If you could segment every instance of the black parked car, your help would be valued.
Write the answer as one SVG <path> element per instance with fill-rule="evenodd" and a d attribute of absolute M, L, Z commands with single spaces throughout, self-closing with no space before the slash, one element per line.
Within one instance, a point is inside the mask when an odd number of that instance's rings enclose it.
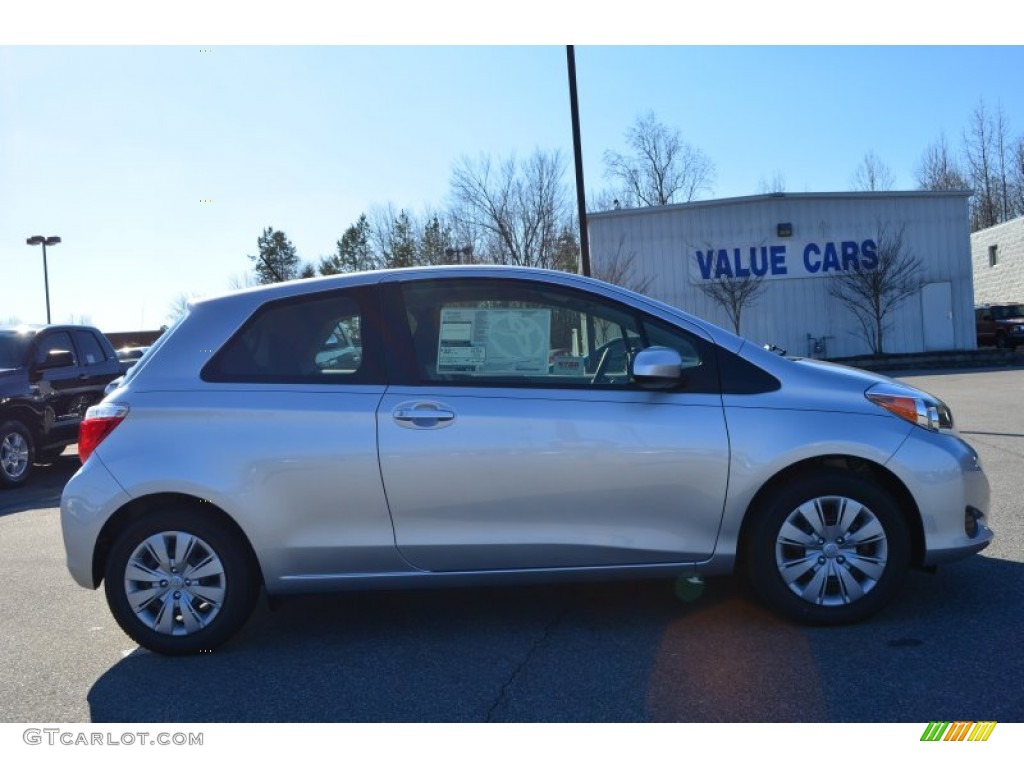
<path fill-rule="evenodd" d="M 102 399 L 106 384 L 121 374 L 122 365 L 106 337 L 95 328 L 75 325 L 0 327 L 0 488 L 20 485 L 29 477 L 34 463 L 47 463 L 59 456 L 67 446 L 77 441 L 79 423 L 87 408 Z"/>

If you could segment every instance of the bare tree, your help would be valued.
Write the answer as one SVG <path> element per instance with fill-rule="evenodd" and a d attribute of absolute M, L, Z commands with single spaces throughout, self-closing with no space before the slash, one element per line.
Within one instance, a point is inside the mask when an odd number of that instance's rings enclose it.
<path fill-rule="evenodd" d="M 999 104 L 993 119 L 993 139 L 996 156 L 997 192 L 1000 208 L 1000 221 L 1006 221 L 1013 217 L 1014 213 L 1012 179 L 1011 181 L 1013 162 L 1010 156 L 1011 150 L 1010 145 L 1011 141 L 1008 134 L 1008 126 L 1003 109 Z"/>
<path fill-rule="evenodd" d="M 874 152 L 869 150 L 865 155 L 861 163 L 855 171 L 851 180 L 852 188 L 857 191 L 884 191 L 891 190 L 894 185 L 894 178 L 890 169 Z"/>
<path fill-rule="evenodd" d="M 855 317 L 860 327 L 861 336 L 866 342 L 875 356 L 884 355 L 884 339 L 891 313 L 906 299 L 920 290 L 922 283 L 920 275 L 922 260 L 911 251 L 905 242 L 905 223 L 896 228 L 879 222 L 876 243 L 877 264 L 871 269 L 862 267 L 834 275 L 830 279 L 828 294 L 846 307 Z"/>
<path fill-rule="evenodd" d="M 773 173 L 772 178 L 769 180 L 764 177 L 760 179 L 758 190 L 759 194 L 768 194 L 785 192 L 786 184 L 784 175 L 777 168 Z"/>
<path fill-rule="evenodd" d="M 196 298 L 195 294 L 188 292 L 180 292 L 172 301 L 168 309 L 166 318 L 168 323 L 172 324 L 189 312 L 191 303 Z M 259 284 L 254 281 L 253 284 Z"/>
<path fill-rule="evenodd" d="M 620 201 L 623 206 L 654 206 L 691 201 L 702 192 L 711 191 L 715 173 L 714 164 L 704 152 L 685 141 L 678 130 L 671 129 L 658 121 L 652 111 L 638 118 L 626 133 L 626 141 L 632 153 L 627 155 L 609 151 L 604 154 L 605 176 L 618 183 Z"/>
<path fill-rule="evenodd" d="M 567 262 L 565 233 L 574 229 L 573 203 L 564 182 L 565 162 L 557 151 L 549 154 L 538 150 L 521 163 L 513 156 L 497 164 L 485 156 L 474 162 L 466 158 L 461 159 L 454 168 L 451 181 L 451 217 L 454 242 L 470 244 L 478 261 L 559 269 L 573 269 L 575 261 Z"/>
<path fill-rule="evenodd" d="M 970 124 L 964 135 L 964 147 L 967 164 L 969 181 L 974 191 L 971 208 L 972 231 L 986 228 L 999 223 L 1002 206 L 998 199 L 997 162 L 996 155 L 997 151 L 994 137 L 995 129 L 991 115 L 987 111 L 984 102 L 980 102 L 972 114 Z"/>
<path fill-rule="evenodd" d="M 233 275 L 229 279 L 229 287 L 233 290 L 238 290 L 253 287 L 261 284 L 258 278 L 253 272 L 245 272 Z"/>
<path fill-rule="evenodd" d="M 748 306 L 753 305 L 766 287 L 763 275 L 759 276 L 751 274 L 743 277 L 729 277 L 723 276 L 702 282 L 698 286 L 703 293 L 726 311 L 732 323 L 734 331 L 739 336 L 743 310 Z"/>
<path fill-rule="evenodd" d="M 588 212 L 600 212 L 620 209 L 622 204 L 618 197 L 618 192 L 608 188 L 604 188 L 596 192 L 591 192 L 588 199 L 586 208 Z"/>
<path fill-rule="evenodd" d="M 614 284 L 639 293 L 645 293 L 653 281 L 653 276 L 646 276 L 635 274 L 635 263 L 636 253 L 632 251 L 626 252 L 625 247 L 625 235 L 620 235 L 615 252 L 607 255 L 598 252 L 592 254 L 593 267 L 592 276 L 603 281 Z"/>
<path fill-rule="evenodd" d="M 916 178 L 921 189 L 926 190 L 964 190 L 969 188 L 969 183 L 957 160 L 952 154 L 944 134 L 940 134 L 940 138 L 926 149 L 916 169 Z"/>
<path fill-rule="evenodd" d="M 1012 208 L 1014 216 L 1024 215 L 1024 136 L 1020 136 L 1013 145 L 1011 159 L 1012 165 L 1013 191 Z"/>

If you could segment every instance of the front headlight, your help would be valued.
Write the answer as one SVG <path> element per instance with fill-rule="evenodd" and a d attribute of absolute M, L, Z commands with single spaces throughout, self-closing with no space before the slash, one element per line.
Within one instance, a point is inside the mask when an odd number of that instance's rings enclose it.
<path fill-rule="evenodd" d="M 945 430 L 952 430 L 954 423 L 951 411 L 945 403 L 925 393 L 908 388 L 904 390 L 896 387 L 873 387 L 865 393 L 867 399 L 906 421 L 934 431 Z"/>

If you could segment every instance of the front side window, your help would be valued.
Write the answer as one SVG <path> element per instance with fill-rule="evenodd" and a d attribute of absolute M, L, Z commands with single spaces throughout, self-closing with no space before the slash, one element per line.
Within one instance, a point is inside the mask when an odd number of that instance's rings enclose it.
<path fill-rule="evenodd" d="M 77 365 L 75 358 L 74 349 L 70 335 L 67 332 L 61 331 L 46 334 L 36 345 L 35 358 L 35 362 L 38 364 L 46 363 L 50 358 L 51 352 L 68 352 L 72 357 L 72 364 Z"/>
<path fill-rule="evenodd" d="M 679 349 L 686 367 L 697 369 L 706 366 L 709 353 L 705 344 L 693 336 L 622 305 L 570 289 L 522 281 L 501 280 L 417 281 L 403 285 L 402 293 L 420 381 L 468 385 L 525 385 L 550 387 L 631 388 L 630 362 L 638 351 L 653 344 Z"/>
<path fill-rule="evenodd" d="M 204 369 L 203 379 L 213 381 L 322 383 L 363 383 L 379 380 L 376 366 L 368 365 L 363 353 L 362 342 L 366 318 L 365 303 L 360 293 L 352 291 L 327 295 L 307 296 L 274 302 L 262 308 L 229 340 Z"/>

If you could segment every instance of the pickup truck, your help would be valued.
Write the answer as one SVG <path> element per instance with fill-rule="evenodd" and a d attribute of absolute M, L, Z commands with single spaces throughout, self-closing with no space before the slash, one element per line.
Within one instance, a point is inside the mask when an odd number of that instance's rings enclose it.
<path fill-rule="evenodd" d="M 123 367 L 107 338 L 96 328 L 78 325 L 48 325 L 44 326 L 0 326 L 0 488 L 19 486 L 27 480 L 34 464 L 52 462 L 69 445 L 77 442 L 79 424 L 87 408 L 102 400 L 106 384 L 123 373 Z"/>

